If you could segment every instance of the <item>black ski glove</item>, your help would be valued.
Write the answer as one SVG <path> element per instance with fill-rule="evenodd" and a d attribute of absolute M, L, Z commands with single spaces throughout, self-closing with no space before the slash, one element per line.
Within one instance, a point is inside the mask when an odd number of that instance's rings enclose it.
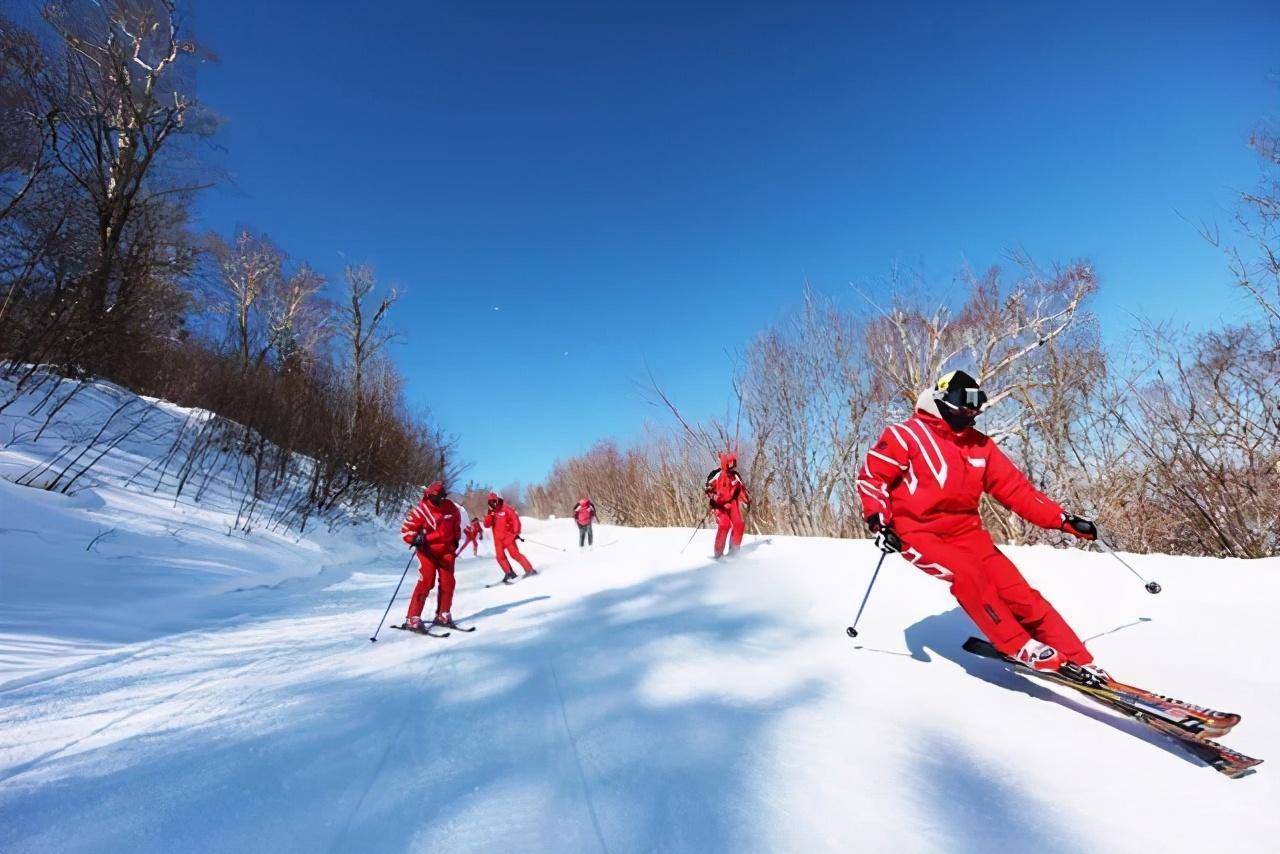
<path fill-rule="evenodd" d="M 1085 540 L 1093 541 L 1099 537 L 1096 525 L 1093 521 L 1071 514 L 1064 513 L 1061 528 L 1065 531 Z"/>
<path fill-rule="evenodd" d="M 875 534 L 874 543 L 882 552 L 889 553 L 901 552 L 903 546 L 902 541 L 890 524 L 885 524 L 881 515 L 877 513 L 867 517 L 865 521 L 868 527 Z"/>
<path fill-rule="evenodd" d="M 425 548 L 427 541 L 425 535 L 420 530 L 414 534 L 410 544 L 415 548 L 420 549 Z"/>
<path fill-rule="evenodd" d="M 875 545 L 883 552 L 888 553 L 894 553 L 901 552 L 903 547 L 903 543 L 891 526 L 883 526 L 877 534 L 874 541 Z"/>

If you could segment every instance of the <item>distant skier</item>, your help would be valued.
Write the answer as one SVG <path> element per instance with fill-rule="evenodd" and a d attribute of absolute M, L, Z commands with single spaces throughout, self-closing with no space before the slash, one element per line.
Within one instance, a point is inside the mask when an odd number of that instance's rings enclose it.
<path fill-rule="evenodd" d="M 913 418 L 887 428 L 869 452 L 857 483 L 868 527 L 876 534 L 876 544 L 885 552 L 898 552 L 916 567 L 951 584 L 951 592 L 967 614 L 1000 652 L 1041 671 L 1055 671 L 1068 661 L 1107 679 L 1079 637 L 994 543 L 979 516 L 979 501 L 984 492 L 1028 521 L 1043 528 L 1065 531 L 1085 540 L 1097 539 L 1095 523 L 1064 512 L 1059 505 L 1037 491 L 988 436 L 972 427 L 988 398 L 975 379 L 959 370 L 941 377 L 933 390 L 921 393 Z"/>
<path fill-rule="evenodd" d="M 711 471 L 707 477 L 704 491 L 708 498 L 711 510 L 716 515 L 717 529 L 714 548 L 714 558 L 720 558 L 726 553 L 726 539 L 730 553 L 740 548 L 745 528 L 741 505 L 750 503 L 751 499 L 737 472 L 737 454 L 727 450 L 720 455 L 720 467 Z"/>
<path fill-rule="evenodd" d="M 403 524 L 401 533 L 404 541 L 414 547 L 420 563 L 420 578 L 413 591 L 405 621 L 405 627 L 417 631 L 425 631 L 421 618 L 429 592 L 438 580 L 437 609 L 433 624 L 453 627 L 451 607 L 455 584 L 455 558 L 461 533 L 460 528 L 461 510 L 455 503 L 448 499 L 442 482 L 436 481 L 424 488 L 423 497 L 410 511 Z"/>
<path fill-rule="evenodd" d="M 597 517 L 596 509 L 588 494 L 583 492 L 580 500 L 573 509 L 572 514 L 578 526 L 579 532 L 579 545 L 580 549 L 587 545 L 593 546 L 593 522 Z"/>
<path fill-rule="evenodd" d="M 493 541 L 496 559 L 504 574 L 504 581 L 511 581 L 517 577 L 508 560 L 508 554 L 522 566 L 525 578 L 537 573 L 527 558 L 520 551 L 516 541 L 521 531 L 521 521 L 515 509 L 506 504 L 502 496 L 491 491 L 488 495 L 488 512 L 484 520 L 484 526 L 493 530 Z"/>
<path fill-rule="evenodd" d="M 483 539 L 483 529 L 479 518 L 473 518 L 470 522 L 463 530 L 465 538 L 458 552 L 465 551 L 466 546 L 471 545 L 473 549 L 473 556 L 478 556 L 478 542 Z"/>

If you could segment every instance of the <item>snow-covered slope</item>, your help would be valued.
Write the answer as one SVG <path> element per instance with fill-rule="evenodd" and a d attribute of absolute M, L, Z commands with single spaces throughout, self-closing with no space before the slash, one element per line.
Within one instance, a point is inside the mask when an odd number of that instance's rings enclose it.
<path fill-rule="evenodd" d="M 369 543 L 382 535 L 382 526 L 339 513 L 308 525 L 305 537 L 275 524 L 244 525 L 242 491 L 233 486 L 236 466 L 244 461 L 229 453 L 212 453 L 184 490 L 176 488 L 183 456 L 160 465 L 179 437 L 195 433 L 189 426 L 208 414 L 137 396 L 110 383 L 79 384 L 66 380 L 36 387 L 0 411 L 0 689 L 55 670 L 70 670 L 102 657 L 123 655 L 119 645 L 149 641 L 240 617 L 259 606 L 260 596 L 226 595 L 242 589 L 280 585 L 290 579 L 312 579 L 367 560 Z M 16 486 L 18 480 L 62 486 L 75 479 L 68 493 Z M 13 396 L 11 383 L 0 380 L 0 402 Z"/>
<path fill-rule="evenodd" d="M 571 550 L 525 547 L 543 574 L 510 587 L 483 588 L 499 576 L 491 558 L 461 559 L 455 615 L 478 631 L 439 640 L 390 631 L 368 641 L 408 557 L 393 533 L 372 523 L 301 539 L 226 535 L 225 509 L 179 506 L 105 483 L 69 498 L 0 485 L 0 851 L 30 851 L 994 851 L 1273 851 L 1280 842 L 1280 775 L 1268 764 L 1247 780 L 1229 781 L 1137 726 L 959 650 L 972 628 L 941 584 L 889 557 L 854 642 L 844 635 L 878 555 L 867 542 L 754 537 L 735 562 L 712 563 L 708 531 L 680 556 L 687 531 L 599 528 L 595 551 L 578 553 L 573 522 L 529 522 L 527 536 Z M 1280 635 L 1272 614 L 1280 596 L 1280 563 L 1133 556 L 1130 561 L 1165 585 L 1155 597 L 1105 555 L 1026 547 L 1010 554 L 1090 642 L 1101 663 L 1130 681 L 1245 715 L 1226 742 L 1249 754 L 1280 760 L 1280 670 L 1270 663 Z M 86 551 L 90 539 L 108 527 L 118 531 Z M 403 615 L 406 587 L 391 617 Z"/>

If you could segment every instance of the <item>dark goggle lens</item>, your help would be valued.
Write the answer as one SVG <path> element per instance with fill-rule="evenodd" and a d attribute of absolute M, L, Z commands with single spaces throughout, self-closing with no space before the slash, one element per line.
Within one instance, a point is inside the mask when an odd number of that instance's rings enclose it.
<path fill-rule="evenodd" d="M 975 416 L 980 413 L 988 398 L 985 392 L 980 389 L 969 388 L 952 390 L 943 396 L 940 402 L 950 409 L 968 416 Z"/>

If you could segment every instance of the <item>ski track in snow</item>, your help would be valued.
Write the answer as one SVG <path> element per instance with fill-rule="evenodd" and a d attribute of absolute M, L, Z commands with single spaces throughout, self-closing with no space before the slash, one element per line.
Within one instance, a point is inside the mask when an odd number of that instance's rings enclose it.
<path fill-rule="evenodd" d="M 711 531 L 702 531 L 682 555 L 689 531 L 597 528 L 606 542 L 579 553 L 572 521 L 528 522 L 530 537 L 570 549 L 527 548 L 541 575 L 487 590 L 499 571 L 490 556 L 460 558 L 454 612 L 477 632 L 436 639 L 387 630 L 367 641 L 406 561 L 393 527 L 369 522 L 297 536 L 225 535 L 235 511 L 224 495 L 194 506 L 120 485 L 145 462 L 146 449 L 124 445 L 118 472 L 71 498 L 0 484 L 0 852 L 293 851 L 895 851 L 1274 851 L 1280 834 L 1280 772 L 1268 762 L 1248 779 L 1230 782 L 1142 726 L 959 649 L 973 629 L 942 585 L 890 557 L 853 641 L 844 634 L 879 554 L 866 542 L 757 536 L 731 561 L 710 561 Z M 1280 639 L 1271 611 L 1280 596 L 1280 563 L 1133 556 L 1131 562 L 1166 586 L 1155 598 L 1103 554 L 1036 547 L 1008 551 L 1121 679 L 1245 715 L 1225 744 L 1280 762 L 1280 672 L 1257 663 Z M 0 450 L 0 475 L 28 467 L 41 449 Z M 386 622 L 401 619 L 413 579 L 412 570 Z M 89 391 L 75 405 L 102 405 Z"/>

